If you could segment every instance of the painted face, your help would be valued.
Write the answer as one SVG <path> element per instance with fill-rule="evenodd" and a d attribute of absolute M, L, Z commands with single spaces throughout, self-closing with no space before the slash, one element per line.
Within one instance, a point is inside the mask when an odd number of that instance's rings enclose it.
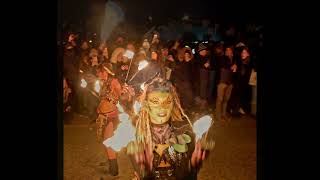
<path fill-rule="evenodd" d="M 154 124 L 163 124 L 167 122 L 170 119 L 172 110 L 173 108 L 173 100 L 172 95 L 168 92 L 155 91 L 149 93 L 147 99 L 148 108 L 149 108 L 151 122 Z"/>

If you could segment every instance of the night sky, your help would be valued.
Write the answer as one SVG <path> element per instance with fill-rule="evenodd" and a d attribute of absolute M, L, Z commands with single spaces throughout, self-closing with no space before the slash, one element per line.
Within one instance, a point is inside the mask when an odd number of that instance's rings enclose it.
<path fill-rule="evenodd" d="M 233 21 L 238 21 L 257 20 L 259 9 L 255 8 L 255 9 L 248 7 L 246 1 L 242 1 L 210 0 L 142 0 L 116 0 L 120 3 L 126 14 L 126 19 L 134 23 L 144 23 L 149 14 L 152 16 L 154 21 L 161 23 L 165 22 L 169 17 L 177 19 L 182 17 L 184 13 L 186 13 L 194 17 L 207 17 L 213 19 L 218 19 L 224 21 L 230 20 Z M 68 19 L 72 21 L 77 21 L 93 16 L 98 16 L 104 13 L 103 11 L 105 0 L 62 0 L 62 20 Z"/>

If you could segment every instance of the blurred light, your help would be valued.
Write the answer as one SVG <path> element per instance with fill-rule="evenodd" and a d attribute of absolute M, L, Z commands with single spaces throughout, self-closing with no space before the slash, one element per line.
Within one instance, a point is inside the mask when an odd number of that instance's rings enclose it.
<path fill-rule="evenodd" d="M 197 120 L 193 125 L 193 132 L 195 133 L 196 137 L 196 141 L 200 139 L 201 139 L 202 135 L 208 131 L 211 126 L 213 122 L 211 117 L 209 115 L 205 115 L 207 116 L 204 116 Z"/>
<path fill-rule="evenodd" d="M 148 64 L 149 63 L 145 60 L 144 60 L 140 62 L 139 63 L 138 69 L 139 71 L 145 68 Z"/>
<path fill-rule="evenodd" d="M 141 108 L 141 104 L 137 101 L 135 101 L 134 106 L 134 111 L 137 116 L 138 114 L 139 113 Z"/>
<path fill-rule="evenodd" d="M 145 87 L 144 88 L 145 82 L 143 82 L 140 86 L 140 87 L 143 91 Z"/>
<path fill-rule="evenodd" d="M 192 49 L 192 54 L 195 54 L 195 49 Z"/>
<path fill-rule="evenodd" d="M 134 52 L 130 50 L 126 50 L 123 56 L 128 57 L 126 58 L 132 59 L 134 55 Z"/>
<path fill-rule="evenodd" d="M 92 43 L 92 40 L 89 40 L 89 43 Z"/>
<path fill-rule="evenodd" d="M 87 82 L 83 79 L 81 79 L 81 85 L 79 85 L 83 88 L 86 88 L 87 84 Z"/>
<path fill-rule="evenodd" d="M 100 83 L 98 79 L 95 83 L 95 91 L 99 93 L 100 89 Z"/>
<path fill-rule="evenodd" d="M 133 126 L 129 118 L 129 115 L 125 113 L 122 113 L 119 115 L 120 123 L 117 128 L 114 132 L 114 135 L 103 142 L 103 143 L 106 147 L 110 147 L 114 150 L 116 151 L 120 151 L 122 148 L 127 146 L 129 142 L 134 141 L 136 138 L 135 133 L 136 135 L 136 130 Z"/>

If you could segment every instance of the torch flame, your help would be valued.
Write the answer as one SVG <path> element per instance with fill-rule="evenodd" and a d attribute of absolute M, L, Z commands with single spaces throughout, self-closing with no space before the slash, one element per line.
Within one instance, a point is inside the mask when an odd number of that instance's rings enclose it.
<path fill-rule="evenodd" d="M 140 112 L 141 106 L 141 104 L 137 101 L 136 100 L 133 107 L 134 109 L 134 111 L 136 115 Z"/>
<path fill-rule="evenodd" d="M 145 60 L 144 60 L 140 62 L 139 63 L 138 69 L 139 71 L 145 68 L 148 64 L 149 63 Z"/>
<path fill-rule="evenodd" d="M 121 121 L 117 128 L 114 132 L 114 135 L 103 142 L 103 143 L 106 147 L 110 147 L 114 150 L 118 152 L 119 151 L 124 147 L 125 147 L 129 144 L 128 143 L 135 140 L 135 136 L 136 130 L 129 119 L 129 115 L 125 113 L 121 113 L 119 116 L 120 121 Z"/>
<path fill-rule="evenodd" d="M 146 82 L 143 82 L 140 86 L 140 87 L 144 92 L 145 86 L 144 87 L 145 83 Z"/>
<path fill-rule="evenodd" d="M 83 79 L 81 79 L 81 85 L 79 85 L 83 88 L 86 88 L 87 84 L 87 82 Z"/>
<path fill-rule="evenodd" d="M 100 83 L 98 79 L 95 83 L 95 91 L 99 93 L 100 89 Z"/>
<path fill-rule="evenodd" d="M 202 135 L 208 131 L 212 124 L 213 123 L 212 119 L 209 115 L 205 115 L 207 116 L 204 116 L 197 120 L 193 125 L 193 131 L 196 135 L 196 141 L 200 139 L 201 139 Z"/>

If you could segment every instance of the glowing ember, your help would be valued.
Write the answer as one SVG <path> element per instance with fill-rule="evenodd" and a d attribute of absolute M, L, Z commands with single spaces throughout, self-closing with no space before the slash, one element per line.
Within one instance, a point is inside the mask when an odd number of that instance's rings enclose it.
<path fill-rule="evenodd" d="M 139 63 L 138 69 L 139 71 L 145 68 L 148 64 L 149 63 L 145 60 L 144 60 L 140 62 Z"/>
<path fill-rule="evenodd" d="M 100 89 L 100 83 L 98 79 L 95 83 L 95 91 L 99 93 Z"/>
<path fill-rule="evenodd" d="M 208 131 L 212 124 L 213 123 L 212 119 L 209 115 L 205 115 L 207 116 L 204 116 L 197 120 L 193 125 L 193 131 L 196 135 L 196 141 L 200 139 L 201 139 L 202 135 Z"/>
<path fill-rule="evenodd" d="M 87 82 L 83 79 L 81 79 L 81 85 L 79 85 L 83 88 L 86 88 L 87 84 Z"/>
<path fill-rule="evenodd" d="M 138 113 L 139 113 L 141 108 L 141 104 L 137 101 L 135 101 L 134 106 L 133 106 L 135 114 L 138 115 Z"/>
<path fill-rule="evenodd" d="M 120 151 L 122 148 L 127 146 L 129 142 L 134 141 L 135 139 L 135 134 L 136 130 L 129 119 L 129 115 L 125 113 L 121 113 L 119 116 L 120 121 L 121 121 L 117 128 L 114 132 L 114 135 L 103 142 L 103 143 L 106 147 L 110 147 L 114 150 L 116 151 Z"/>

